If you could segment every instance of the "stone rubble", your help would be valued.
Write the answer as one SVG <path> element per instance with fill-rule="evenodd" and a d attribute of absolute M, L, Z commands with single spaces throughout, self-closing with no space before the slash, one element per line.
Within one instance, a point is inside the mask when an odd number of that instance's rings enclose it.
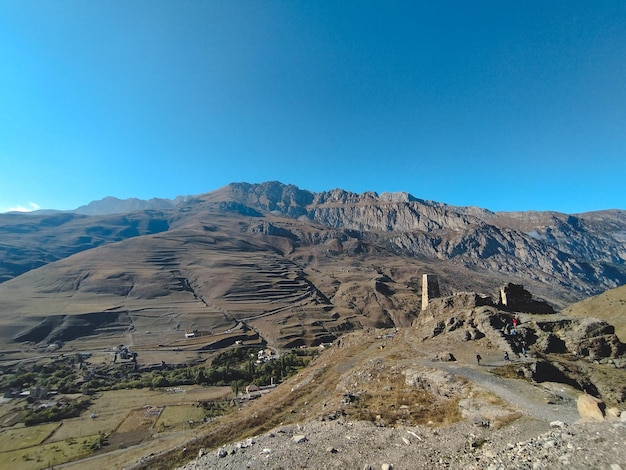
<path fill-rule="evenodd" d="M 346 468 L 407 470 L 417 468 L 483 470 L 527 469 L 532 470 L 578 470 L 597 469 L 626 470 L 626 417 L 602 422 L 578 422 L 569 424 L 556 420 L 549 424 L 527 419 L 497 429 L 477 427 L 469 423 L 460 423 L 449 427 L 433 428 L 425 426 L 392 428 L 378 427 L 369 422 L 315 421 L 306 424 L 285 426 L 254 438 L 224 446 L 216 452 L 200 452 L 197 459 L 182 466 L 179 470 L 235 469 L 342 469 Z"/>

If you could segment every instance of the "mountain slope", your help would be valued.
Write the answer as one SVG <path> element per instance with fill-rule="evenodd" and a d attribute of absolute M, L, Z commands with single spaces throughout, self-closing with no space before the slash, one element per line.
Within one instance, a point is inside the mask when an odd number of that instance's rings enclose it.
<path fill-rule="evenodd" d="M 509 282 L 524 284 L 534 294 L 559 307 L 626 282 L 623 244 L 626 222 L 624 210 L 570 216 L 552 213 L 493 213 L 479 208 L 457 207 L 418 199 L 406 193 L 354 194 L 339 189 L 315 194 L 277 181 L 255 185 L 239 182 L 203 195 L 189 197 L 172 209 L 103 216 L 14 214 L 0 216 L 5 283 L 0 284 L 0 315 L 7 326 L 0 329 L 0 340 L 10 342 L 17 331 L 26 338 L 47 316 L 59 316 L 58 326 L 68 324 L 67 316 L 78 316 L 89 324 L 90 319 L 108 311 L 119 332 L 120 313 L 133 343 L 148 348 L 182 337 L 184 330 L 224 331 L 243 323 L 272 344 L 283 346 L 324 343 L 353 328 L 404 326 L 410 324 L 420 311 L 421 274 L 438 274 L 443 294 L 469 290 L 495 295 L 499 287 Z M 57 336 L 76 340 L 80 337 L 58 327 Z"/>
<path fill-rule="evenodd" d="M 359 195 L 341 190 L 335 190 L 316 194 L 274 182 L 259 185 L 233 184 L 206 196 L 206 202 L 218 199 L 222 201 L 231 200 L 255 210 L 269 211 L 274 214 L 312 221 L 329 227 L 374 235 L 389 250 L 406 257 L 423 257 L 440 260 L 451 259 L 471 269 L 495 271 L 570 289 L 579 292 L 578 296 L 593 294 L 626 283 L 624 240 L 626 232 L 626 212 L 615 210 L 576 216 L 553 213 L 494 213 L 477 208 L 457 207 L 417 199 L 406 193 L 364 193 Z"/>
<path fill-rule="evenodd" d="M 623 341 L 626 339 L 626 286 L 622 286 L 617 288 L 606 291 L 596 296 L 585 299 L 569 306 L 563 310 L 563 314 L 582 317 L 593 317 L 601 319 L 610 323 L 615 326 L 616 335 Z"/>
<path fill-rule="evenodd" d="M 126 238 L 195 224 L 199 218 L 212 213 L 241 215 L 262 218 L 272 213 L 280 222 L 297 219 L 347 231 L 356 238 L 365 234 L 375 236 L 384 247 L 402 256 L 427 258 L 435 260 L 452 259 L 472 269 L 490 270 L 561 286 L 576 292 L 581 296 L 598 293 L 626 282 L 626 251 L 623 244 L 626 239 L 626 211 L 615 210 L 576 215 L 569 215 L 549 212 L 497 213 L 470 207 L 458 207 L 417 199 L 406 193 L 372 193 L 354 194 L 339 189 L 320 193 L 314 193 L 276 182 L 259 184 L 235 183 L 214 192 L 194 197 L 178 198 L 175 208 L 153 211 L 137 211 L 126 215 L 85 217 L 67 214 L 48 216 L 6 214 L 0 217 L 0 229 L 3 233 L 3 264 L 0 268 L 0 279 L 5 280 L 51 261 L 59 259 L 79 251 Z M 126 200 L 125 206 L 137 207 L 136 200 Z M 292 241 L 296 241 L 297 234 L 291 234 Z M 311 240 L 297 240 L 299 244 Z"/>
<path fill-rule="evenodd" d="M 105 215 L 120 214 L 148 210 L 158 210 L 171 209 L 184 200 L 184 197 L 180 197 L 173 200 L 158 198 L 153 198 L 149 200 L 142 200 L 135 198 L 131 198 L 122 200 L 114 197 L 107 197 L 97 201 L 93 201 L 86 205 L 81 206 L 71 212 L 86 215 Z"/>
<path fill-rule="evenodd" d="M 52 214 L 20 213 L 0 214 L 0 282 L 6 281 L 38 267 L 67 257 L 73 254 L 110 243 L 134 237 L 168 230 L 169 223 L 163 212 L 151 211 L 137 213 L 93 217 L 67 212 L 60 212 Z"/>

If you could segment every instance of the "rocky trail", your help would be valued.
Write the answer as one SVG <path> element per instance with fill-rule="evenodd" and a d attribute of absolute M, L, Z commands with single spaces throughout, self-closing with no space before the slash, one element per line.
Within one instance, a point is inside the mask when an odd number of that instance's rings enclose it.
<path fill-rule="evenodd" d="M 508 379 L 497 376 L 492 373 L 489 366 L 473 366 L 456 363 L 446 363 L 421 361 L 423 364 L 435 367 L 466 379 L 475 385 L 484 388 L 502 399 L 523 414 L 529 417 L 547 422 L 560 421 L 572 423 L 578 420 L 579 416 L 576 406 L 576 396 L 570 388 L 561 384 L 553 384 L 552 389 L 537 384 L 533 384 L 517 379 Z"/>

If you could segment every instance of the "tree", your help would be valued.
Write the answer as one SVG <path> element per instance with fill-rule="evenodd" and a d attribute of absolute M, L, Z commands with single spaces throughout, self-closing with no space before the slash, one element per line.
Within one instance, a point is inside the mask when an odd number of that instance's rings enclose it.
<path fill-rule="evenodd" d="M 204 368 L 199 368 L 196 374 L 195 381 L 196 384 L 200 385 L 206 383 L 206 378 L 204 372 Z"/>
<path fill-rule="evenodd" d="M 167 380 L 164 376 L 160 375 L 156 375 L 152 377 L 151 386 L 154 387 L 164 387 L 169 385 L 168 381 Z"/>

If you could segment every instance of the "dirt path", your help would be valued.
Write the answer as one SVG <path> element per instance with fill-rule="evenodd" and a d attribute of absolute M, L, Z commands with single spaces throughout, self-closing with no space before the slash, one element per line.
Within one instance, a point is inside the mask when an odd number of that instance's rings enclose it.
<path fill-rule="evenodd" d="M 421 364 L 435 367 L 466 379 L 488 390 L 501 398 L 516 408 L 522 413 L 533 418 L 547 422 L 560 421 L 567 423 L 572 423 L 579 419 L 576 403 L 574 397 L 565 392 L 556 396 L 541 386 L 530 383 L 520 379 L 508 379 L 497 376 L 490 372 L 490 367 L 477 366 L 455 363 L 432 362 L 424 360 Z M 551 398 L 555 403 L 547 403 Z"/>
<path fill-rule="evenodd" d="M 432 354 L 419 347 L 405 332 L 402 339 L 421 358 L 417 361 L 422 366 L 439 369 L 468 380 L 477 385 L 491 392 L 516 408 L 525 415 L 545 422 L 560 421 L 567 423 L 572 423 L 578 420 L 579 416 L 576 405 L 576 396 L 564 390 L 558 393 L 550 391 L 540 385 L 531 383 L 521 379 L 508 379 L 497 376 L 492 373 L 493 367 L 505 364 L 491 362 L 487 365 L 477 365 L 460 362 L 441 362 L 428 359 Z"/>

